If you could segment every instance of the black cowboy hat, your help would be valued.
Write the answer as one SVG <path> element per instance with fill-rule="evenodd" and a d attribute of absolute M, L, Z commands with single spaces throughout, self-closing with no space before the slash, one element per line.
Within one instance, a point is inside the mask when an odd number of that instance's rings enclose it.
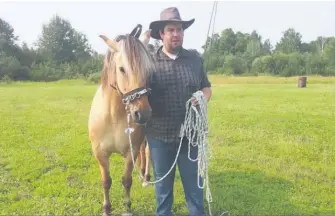
<path fill-rule="evenodd" d="M 168 23 L 175 22 L 181 23 L 184 30 L 191 26 L 194 23 L 195 19 L 193 19 L 186 21 L 182 20 L 179 13 L 178 9 L 175 7 L 170 7 L 163 10 L 160 15 L 160 20 L 154 21 L 150 23 L 149 29 L 151 29 L 151 37 L 155 39 L 161 39 L 159 32 L 163 27 L 165 25 Z"/>

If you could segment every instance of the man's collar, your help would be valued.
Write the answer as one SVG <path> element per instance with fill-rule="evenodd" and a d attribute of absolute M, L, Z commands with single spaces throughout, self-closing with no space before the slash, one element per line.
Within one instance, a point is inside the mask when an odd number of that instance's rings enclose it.
<path fill-rule="evenodd" d="M 158 49 L 156 53 L 156 56 L 160 58 L 161 59 L 165 59 L 174 60 L 172 59 L 168 56 L 168 55 L 164 53 L 162 49 L 163 49 L 163 45 L 159 48 Z M 177 55 L 176 59 L 181 58 L 188 57 L 189 55 L 189 51 L 185 49 L 182 46 L 181 48 Z"/>

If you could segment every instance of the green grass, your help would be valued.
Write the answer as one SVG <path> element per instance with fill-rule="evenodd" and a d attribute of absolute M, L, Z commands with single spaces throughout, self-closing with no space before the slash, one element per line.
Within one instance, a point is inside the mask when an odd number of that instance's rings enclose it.
<path fill-rule="evenodd" d="M 226 211 L 231 215 L 335 215 L 335 157 L 334 78 L 308 77 L 308 88 L 297 88 L 297 78 L 250 77 L 237 77 L 210 76 L 213 86 L 213 96 L 209 105 L 210 143 L 213 149 L 214 157 L 210 162 L 210 184 L 213 196 L 212 211 L 214 216 Z M 52 83 L 24 83 L 0 84 L 0 214 L 39 215 L 43 214 L 62 215 L 100 215 L 103 197 L 98 166 L 92 155 L 87 130 L 88 112 L 96 86 L 82 81 L 61 81 Z M 142 188 L 138 177 L 134 172 L 132 193 L 133 211 L 139 215 L 153 215 L 155 211 L 154 187 Z M 120 156 L 114 155 L 111 159 L 111 170 L 113 181 L 111 196 L 114 213 L 121 213 L 125 210 L 122 204 L 123 190 L 121 183 L 123 164 Z M 177 174 L 173 212 L 178 215 L 187 213 L 180 178 Z"/>

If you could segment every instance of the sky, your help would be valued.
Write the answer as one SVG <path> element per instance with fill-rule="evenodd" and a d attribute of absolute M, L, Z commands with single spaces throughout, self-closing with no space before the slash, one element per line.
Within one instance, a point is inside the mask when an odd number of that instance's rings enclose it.
<path fill-rule="evenodd" d="M 42 25 L 47 23 L 55 13 L 70 21 L 72 26 L 78 31 L 86 35 L 92 48 L 100 53 L 105 53 L 107 47 L 98 35 L 103 34 L 112 38 L 119 34 L 129 33 L 137 24 L 142 24 L 144 30 L 148 29 L 150 22 L 159 19 L 161 11 L 165 8 L 173 6 L 179 9 L 182 19 L 187 20 L 195 18 L 194 24 L 185 31 L 184 42 L 184 48 L 191 48 L 203 52 L 202 47 L 207 36 L 213 1 L 96 1 L 38 1 L 6 1 L 0 0 L 0 17 L 12 25 L 21 42 L 25 41 L 31 47 L 41 34 Z M 264 39 L 269 39 L 273 46 L 278 42 L 286 29 L 292 28 L 301 33 L 303 42 L 314 40 L 319 36 L 335 36 L 335 1 L 265 1 L 233 1 L 218 1 L 214 32 L 220 32 L 226 28 L 231 28 L 235 31 L 250 33 L 255 29 Z"/>

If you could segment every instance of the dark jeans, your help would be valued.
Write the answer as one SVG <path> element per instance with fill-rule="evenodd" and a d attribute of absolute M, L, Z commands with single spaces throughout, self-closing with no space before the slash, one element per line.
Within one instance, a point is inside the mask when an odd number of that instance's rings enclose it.
<path fill-rule="evenodd" d="M 190 216 L 200 216 L 204 215 L 203 189 L 198 188 L 197 172 L 198 170 L 197 162 L 190 161 L 188 157 L 188 142 L 183 142 L 177 162 L 184 190 L 185 197 Z M 170 169 L 175 159 L 177 151 L 179 146 L 179 142 L 174 144 L 166 143 L 147 137 L 148 142 L 151 153 L 152 163 L 155 180 L 161 179 Z M 168 216 L 172 215 L 171 210 L 173 202 L 173 190 L 176 166 L 164 180 L 163 180 L 155 184 L 156 202 L 157 203 L 156 216 Z M 191 146 L 191 158 L 194 159 L 197 157 L 198 149 Z M 202 181 L 200 179 L 200 186 L 202 185 Z"/>

